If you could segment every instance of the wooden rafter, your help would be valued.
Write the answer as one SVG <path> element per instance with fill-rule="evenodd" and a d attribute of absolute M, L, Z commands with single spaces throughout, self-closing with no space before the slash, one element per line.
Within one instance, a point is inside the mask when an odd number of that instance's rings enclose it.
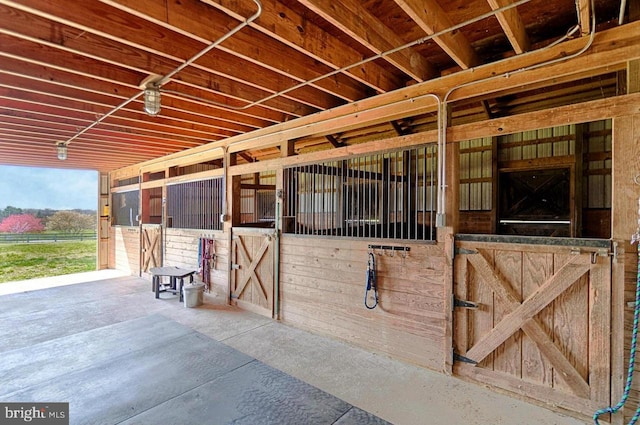
<path fill-rule="evenodd" d="M 351 46 L 339 39 L 327 37 L 323 29 L 285 5 L 274 0 L 262 1 L 264 11 L 252 26 L 258 30 L 301 52 L 310 56 L 322 62 L 326 65 L 337 69 L 349 66 L 361 60 L 361 54 Z M 354 67 L 347 70 L 347 74 L 373 89 L 380 92 L 385 92 L 393 90 L 402 85 L 399 79 L 375 63 L 371 62 L 358 67 Z M 202 0 L 206 3 L 240 19 L 253 13 L 251 2 L 240 3 L 234 0 Z"/>
<path fill-rule="evenodd" d="M 519 14 L 515 8 L 497 13 L 496 17 L 504 31 L 506 36 L 517 54 L 523 53 L 529 50 L 530 46 L 530 41 L 525 29 L 524 24 Z M 495 10 L 513 3 L 513 0 L 487 0 L 493 10 Z"/>
<path fill-rule="evenodd" d="M 255 158 L 254 158 L 247 153 L 243 152 L 241 152 L 237 154 L 248 162 L 251 163 L 252 163 L 256 161 Z"/>
<path fill-rule="evenodd" d="M 430 35 L 446 29 L 452 27 L 454 24 L 436 0 L 395 0 L 398 5 L 418 24 L 426 34 Z M 435 37 L 434 40 L 461 68 L 467 69 L 480 64 L 480 60 L 470 43 L 460 31 L 448 33 L 441 36 Z"/>
<path fill-rule="evenodd" d="M 227 15 L 197 0 L 183 0 L 179 2 L 160 2 L 129 0 L 102 0 L 102 2 L 119 9 L 123 12 L 132 11 L 137 14 L 154 18 L 154 21 L 165 28 L 181 33 L 187 33 L 205 43 L 218 39 L 227 33 L 238 22 L 230 22 Z M 330 68 L 320 65 L 317 61 L 266 36 L 257 30 L 249 28 L 235 34 L 220 46 L 220 50 L 252 62 L 261 64 L 285 77 L 301 81 L 306 81 L 330 72 Z M 334 96 L 348 100 L 355 100 L 365 97 L 366 93 L 361 85 L 350 78 L 338 75 L 334 78 L 319 81 L 313 85 Z M 289 59 L 285 64 L 280 59 L 284 53 Z M 165 45 L 164 40 L 159 40 Z"/>
<path fill-rule="evenodd" d="M 367 11 L 358 0 L 344 0 L 337 2 L 330 0 L 301 0 L 300 2 L 356 40 L 377 54 L 384 52 L 405 44 L 404 40 Z M 435 77 L 439 74 L 435 67 L 416 51 L 412 49 L 405 49 L 384 58 L 413 79 L 420 82 Z"/>
<path fill-rule="evenodd" d="M 442 0 L 331 1 L 327 0 L 262 0 L 262 13 L 257 20 L 185 68 L 164 84 L 160 114 L 152 118 L 144 113 L 141 96 L 71 142 L 68 160 L 60 163 L 55 154 L 55 144 L 76 134 L 129 98 L 140 95 L 142 82 L 151 75 L 166 75 L 255 12 L 255 6 L 251 0 L 91 0 L 70 2 L 62 0 L 0 0 L 0 147 L 5 153 L 1 163 L 110 170 L 171 155 L 173 161 L 188 149 L 207 149 L 233 142 L 231 151 L 249 149 L 252 156 L 267 159 L 283 155 L 274 148 L 285 140 L 299 140 L 303 151 L 319 151 L 334 146 L 325 134 L 340 135 L 352 145 L 390 135 L 390 122 L 397 121 L 400 131 L 406 131 L 405 121 L 415 116 L 417 127 L 429 125 L 421 115 L 434 112 L 424 93 L 444 94 L 449 87 L 460 86 L 449 99 L 459 120 L 483 118 L 480 101 L 510 94 L 503 115 L 553 105 L 561 95 L 561 103 L 591 98 L 597 88 L 586 79 L 605 69 L 620 70 L 620 64 L 637 58 L 631 47 L 637 28 L 632 12 L 636 1 L 629 4 L 630 17 L 621 30 L 607 30 L 607 39 L 600 44 L 600 33 L 596 34 L 593 48 L 577 58 L 532 72 L 512 72 L 549 58 L 580 50 L 585 40 L 570 40 L 540 54 L 519 55 L 462 72 L 452 65 L 452 56 L 463 68 L 483 62 L 473 56 L 483 54 L 483 61 L 508 56 L 525 47 L 522 28 L 536 28 L 536 41 L 545 45 L 575 23 L 576 2 L 555 2 L 543 10 L 538 1 L 518 8 L 520 24 L 506 13 L 499 26 L 493 18 L 463 27 L 451 34 L 339 72 L 343 68 L 421 37 L 427 32 L 440 30 L 490 11 L 488 0 L 469 0 L 463 9 Z M 548 86 L 562 80 L 574 85 L 573 75 L 583 75 L 571 94 L 554 89 L 554 99 L 546 100 L 529 88 Z M 619 14 L 618 0 L 599 0 L 597 18 Z M 589 23 L 588 1 L 579 2 L 583 23 Z M 479 79 L 510 72 L 509 81 Z M 493 8 L 514 0 L 491 0 Z M 612 94 L 609 85 L 601 90 L 604 97 Z M 515 47 L 498 42 L 507 36 Z"/>
<path fill-rule="evenodd" d="M 579 15 L 581 28 L 580 28 L 582 36 L 590 33 L 592 24 L 591 17 L 592 10 L 591 9 L 591 0 L 576 0 L 576 6 L 578 9 L 577 11 Z"/>
<path fill-rule="evenodd" d="M 325 136 L 326 138 L 331 144 L 334 148 L 336 148 L 344 146 L 344 143 L 340 141 L 334 136 L 330 134 Z"/>

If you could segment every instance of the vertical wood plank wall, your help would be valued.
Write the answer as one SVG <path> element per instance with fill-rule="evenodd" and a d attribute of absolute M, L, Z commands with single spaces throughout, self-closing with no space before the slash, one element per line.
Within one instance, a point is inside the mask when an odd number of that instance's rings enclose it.
<path fill-rule="evenodd" d="M 228 297 L 228 262 L 229 256 L 228 239 L 223 232 L 182 229 L 176 229 L 170 228 L 165 230 L 165 247 L 164 266 L 174 266 L 189 269 L 199 269 L 198 256 L 198 252 L 199 238 L 204 237 L 216 240 L 213 247 L 215 248 L 216 260 L 211 270 L 211 284 L 210 293 L 218 297 Z"/>
<path fill-rule="evenodd" d="M 445 348 L 449 343 L 445 338 L 445 302 L 446 292 L 443 276 L 446 263 L 442 246 L 434 245 L 402 244 L 411 248 L 406 259 L 397 250 L 392 258 L 389 252 L 376 251 L 376 260 L 380 303 L 376 309 L 368 310 L 364 305 L 364 297 L 369 242 L 337 239 L 308 238 L 283 234 L 281 241 L 281 319 L 286 323 L 319 333 L 342 339 L 359 346 L 435 370 L 444 370 Z"/>
<path fill-rule="evenodd" d="M 131 273 L 133 275 L 138 275 L 140 271 L 140 231 L 138 227 L 115 226 L 111 228 L 111 235 L 110 239 L 114 242 L 114 256 L 113 263 L 116 269 Z"/>
<path fill-rule="evenodd" d="M 613 155 L 613 187 L 612 230 L 613 239 L 618 242 L 624 253 L 618 260 L 614 270 L 613 280 L 614 290 L 618 290 L 613 295 L 614 301 L 612 306 L 613 326 L 613 335 L 617 336 L 612 342 L 614 355 L 613 376 L 612 382 L 613 398 L 612 402 L 616 404 L 622 393 L 629 355 L 631 332 L 633 321 L 633 309 L 626 304 L 634 301 L 638 266 L 637 245 L 630 245 L 630 237 L 638 228 L 638 200 L 640 196 L 640 186 L 634 181 L 640 173 L 640 114 L 615 119 L 613 133 L 614 146 Z M 640 401 L 640 374 L 636 372 L 632 389 L 627 403 L 631 406 L 637 406 Z M 628 423 L 634 413 L 634 407 L 624 409 L 624 423 Z M 624 287 L 624 292 L 620 293 L 620 287 Z"/>

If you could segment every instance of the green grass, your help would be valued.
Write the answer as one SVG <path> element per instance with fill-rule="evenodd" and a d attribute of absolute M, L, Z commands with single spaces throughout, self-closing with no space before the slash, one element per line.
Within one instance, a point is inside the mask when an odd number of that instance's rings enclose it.
<path fill-rule="evenodd" d="M 96 270 L 96 241 L 71 241 L 55 243 L 30 243 L 0 244 L 0 283 L 28 279 L 91 271 Z"/>

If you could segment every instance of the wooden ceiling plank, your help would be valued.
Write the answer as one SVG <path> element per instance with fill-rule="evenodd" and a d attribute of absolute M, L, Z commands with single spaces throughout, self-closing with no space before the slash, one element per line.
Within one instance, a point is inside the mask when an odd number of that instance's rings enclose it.
<path fill-rule="evenodd" d="M 331 0 L 299 0 L 302 4 L 325 19 L 376 54 L 382 53 L 405 44 L 404 40 L 363 7 L 359 1 L 353 0 L 342 0 L 338 2 Z M 421 82 L 439 76 L 439 71 L 418 52 L 412 48 L 408 48 L 383 58 L 414 80 Z"/>
<path fill-rule="evenodd" d="M 70 71 L 55 68 L 34 62 L 23 61 L 14 57 L 6 56 L 0 53 L 0 71 L 14 75 L 19 75 L 64 86 L 80 88 L 88 91 L 116 96 L 123 101 L 133 96 L 139 90 L 113 83 L 106 84 L 100 80 L 82 75 L 75 74 Z M 217 122 L 216 127 L 227 130 L 242 133 L 283 121 L 285 116 L 269 111 L 266 117 L 257 117 L 252 114 L 248 114 L 241 111 L 233 112 L 220 108 L 208 106 L 209 113 L 203 116 L 211 123 Z M 190 109 L 189 101 L 183 99 L 175 100 L 171 98 L 170 102 L 164 102 L 163 107 L 168 107 L 174 109 L 181 109 L 186 111 Z M 189 115 L 185 121 L 190 122 L 194 120 L 194 116 Z"/>
<path fill-rule="evenodd" d="M 256 29 L 314 58 L 335 69 L 342 69 L 362 60 L 362 54 L 339 39 L 330 36 L 321 28 L 310 20 L 283 4 L 275 0 L 262 0 L 263 13 L 251 24 Z M 373 62 L 369 62 L 360 66 L 349 69 L 345 72 L 362 83 L 379 92 L 385 92 L 393 90 L 404 85 L 401 80 Z M 253 12 L 251 3 L 234 0 L 201 0 L 206 3 L 222 10 L 227 14 L 240 20 Z"/>
<path fill-rule="evenodd" d="M 453 26 L 454 24 L 449 17 L 436 0 L 394 0 L 422 29 L 428 36 L 441 31 Z M 468 69 L 478 65 L 481 63 L 474 49 L 461 31 L 445 33 L 444 35 L 432 38 L 458 65 L 464 69 Z"/>
<path fill-rule="evenodd" d="M 11 12 L 12 18 L 3 30 L 8 33 L 21 34 L 25 37 L 65 49 L 72 52 L 96 58 L 143 73 L 147 75 L 151 73 L 165 75 L 177 68 L 183 59 L 173 57 L 169 54 L 161 51 L 147 51 L 135 46 L 131 46 L 111 38 L 107 38 L 84 30 L 53 21 L 38 15 L 0 5 L 0 15 Z M 213 73 L 217 91 L 239 99 L 235 86 L 240 85 L 252 87 L 258 91 L 251 97 L 246 97 L 247 101 L 265 97 L 264 92 L 273 93 L 296 84 L 295 80 L 287 79 L 281 82 L 276 73 L 225 52 L 216 50 L 179 74 L 180 79 L 204 87 L 211 86 Z M 302 90 L 298 90 L 283 96 L 294 102 L 301 102 L 314 108 L 325 109 L 337 106 L 341 101 L 337 98 L 312 87 Z M 205 46 L 200 42 L 183 36 L 184 41 L 195 51 Z M 221 62 L 225 64 L 224 72 L 219 71 Z M 252 77 L 251 81 L 246 79 L 247 71 Z"/>
<path fill-rule="evenodd" d="M 86 133 L 88 138 L 94 137 L 100 137 L 100 140 L 122 140 L 126 142 L 130 142 L 132 138 L 136 138 L 139 142 L 143 142 L 147 146 L 158 148 L 175 145 L 184 148 L 188 148 L 198 146 L 207 142 L 207 139 L 194 140 L 185 139 L 174 134 L 166 133 L 163 135 L 156 134 L 152 135 L 146 134 L 137 130 L 132 131 L 112 130 L 102 129 L 100 130 L 92 129 L 91 132 Z M 42 128 L 32 125 L 27 126 L 23 124 L 8 121 L 0 116 L 0 122 L 4 126 L 0 129 L 0 133 L 6 134 L 11 131 L 14 134 L 31 135 L 35 137 L 38 135 L 52 137 L 57 141 L 63 141 L 69 139 L 77 133 L 76 129 L 64 129 L 48 127 Z"/>
<path fill-rule="evenodd" d="M 115 139 L 125 139 L 129 138 L 133 135 L 150 138 L 148 140 L 159 140 L 164 144 L 168 141 L 182 141 L 182 146 L 187 147 L 192 147 L 201 145 L 211 140 L 211 137 L 203 136 L 199 138 L 194 137 L 190 138 L 180 137 L 174 134 L 149 131 L 138 128 L 132 128 L 128 129 L 115 126 L 104 126 L 94 133 L 103 137 Z M 66 140 L 77 133 L 77 127 L 72 125 L 59 124 L 31 119 L 20 118 L 4 115 L 0 109 L 0 123 L 5 128 L 12 129 L 10 128 L 21 129 L 32 134 L 59 134 L 64 137 L 60 140 Z M 171 134 L 171 137 L 167 138 L 167 134 Z"/>
<path fill-rule="evenodd" d="M 49 125 L 52 122 L 66 123 L 73 119 L 74 125 L 77 131 L 91 124 L 95 118 L 95 113 L 45 105 L 41 103 L 7 96 L 0 96 L 0 115 L 4 115 L 33 118 Z M 139 112 L 131 112 L 124 110 L 119 116 L 112 116 L 105 122 L 101 123 L 100 128 L 129 130 L 139 128 L 162 134 L 169 133 L 189 134 L 189 132 L 185 133 L 183 124 L 175 121 L 157 117 L 152 121 L 148 120 L 146 116 L 142 116 Z M 228 134 L 214 128 L 203 127 L 198 129 L 200 135 L 206 135 L 208 139 L 214 137 L 221 138 L 228 137 Z"/>
<path fill-rule="evenodd" d="M 132 71 L 114 64 L 89 57 L 83 56 L 77 52 L 61 49 L 56 46 L 30 39 L 10 37 L 0 29 L 0 42 L 6 54 L 25 57 L 41 63 L 49 63 L 65 70 L 81 72 L 86 76 L 93 76 L 112 83 L 118 83 L 133 87 L 138 87 L 140 81 L 145 78 L 146 74 Z M 215 86 L 201 88 L 201 96 L 205 98 L 213 98 L 220 103 L 236 104 L 242 106 L 252 99 L 265 97 L 269 94 L 246 85 L 240 86 L 236 83 L 225 85 L 225 81 L 218 79 Z M 270 109 L 276 112 L 281 112 L 290 116 L 298 117 L 316 112 L 318 110 L 296 102 L 292 102 L 282 98 L 275 98 L 255 107 L 254 110 Z M 221 90 L 217 84 L 224 85 Z"/>
<path fill-rule="evenodd" d="M 163 27 L 195 38 L 204 43 L 209 43 L 225 35 L 230 29 L 238 24 L 234 19 L 232 24 L 229 16 L 198 0 L 183 0 L 179 2 L 159 2 L 152 0 L 101 0 L 104 9 L 107 5 L 125 12 L 144 17 Z M 251 28 L 245 28 L 224 42 L 218 48 L 299 81 L 308 81 L 328 73 L 331 69 L 319 63 L 315 60 Z M 338 75 L 333 78 L 324 79 L 317 82 L 313 86 L 348 101 L 360 99 L 367 95 L 362 84 L 345 75 Z M 102 22 L 107 33 L 113 33 L 114 29 L 109 29 L 109 22 Z M 130 15 L 126 17 L 130 21 L 134 18 Z M 146 21 L 138 25 L 150 25 Z M 145 44 L 149 45 L 154 43 L 147 40 Z M 38 4 L 38 0 L 27 0 Z M 125 26 L 124 31 L 132 31 Z M 111 14 L 117 13 L 110 10 Z"/>
<path fill-rule="evenodd" d="M 521 54 L 530 50 L 530 41 L 523 22 L 516 8 L 512 8 L 496 14 L 496 16 L 507 38 L 517 54 Z M 513 3 L 513 0 L 487 0 L 492 9 L 492 11 L 509 5 Z"/>
<path fill-rule="evenodd" d="M 205 137 L 194 138 L 189 136 L 185 137 L 179 133 L 168 128 L 163 131 L 157 127 L 152 131 L 141 130 L 133 120 L 125 121 L 117 120 L 113 122 L 107 122 L 104 126 L 95 128 L 94 131 L 108 131 L 112 133 L 120 133 L 127 137 L 137 134 L 146 134 L 155 139 L 160 140 L 162 145 L 169 145 L 174 142 L 183 144 L 182 143 L 186 142 L 193 146 L 198 146 L 215 140 L 225 138 L 221 136 L 216 137 L 215 133 L 210 133 Z M 21 101 L 21 103 L 11 102 L 11 98 L 8 103 L 6 97 L 1 97 L 0 103 L 11 110 L 7 111 L 0 106 L 0 122 L 4 116 L 23 116 L 27 114 L 40 118 L 43 115 L 37 113 L 38 109 L 38 105 Z M 61 109 L 59 113 L 70 115 L 69 109 Z M 86 126 L 74 126 L 74 134 L 80 129 Z"/>
<path fill-rule="evenodd" d="M 55 85 L 47 82 L 30 80 L 26 78 L 4 74 L 0 71 L 0 87 L 18 92 L 30 93 L 43 95 L 32 99 L 37 99 L 41 102 L 49 96 L 52 102 L 57 98 L 74 102 L 85 103 L 76 105 L 76 110 L 86 111 L 90 105 L 94 107 L 91 111 L 99 115 L 110 109 L 113 104 L 101 98 L 99 94 L 89 93 L 73 96 L 78 89 Z M 140 109 L 132 111 L 131 108 L 121 110 L 119 114 L 111 117 L 116 120 L 125 119 L 134 120 L 147 127 L 147 122 L 154 123 L 156 128 L 164 128 L 180 134 L 190 133 L 194 127 L 193 122 L 184 125 L 176 125 L 181 123 L 173 121 L 169 127 L 170 121 L 164 116 L 155 118 L 151 121 L 142 111 L 142 105 L 140 104 Z M 219 133 L 223 138 L 238 134 L 238 132 L 228 131 L 220 129 L 208 129 L 202 128 L 201 134 Z M 14 94 L 15 99 L 30 99 L 28 95 Z"/>

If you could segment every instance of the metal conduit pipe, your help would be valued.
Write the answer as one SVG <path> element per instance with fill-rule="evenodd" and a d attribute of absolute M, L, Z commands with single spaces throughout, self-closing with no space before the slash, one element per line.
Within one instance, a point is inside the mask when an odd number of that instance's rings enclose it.
<path fill-rule="evenodd" d="M 257 12 L 215 41 L 209 45 L 166 75 L 154 82 L 154 84 L 158 89 L 171 78 L 198 59 L 222 43 L 242 29 L 250 24 L 262 14 L 262 5 L 260 0 L 251 0 L 257 5 Z M 73 141 L 102 122 L 107 118 L 111 116 L 132 102 L 143 94 L 145 90 L 142 90 L 112 109 L 108 112 L 64 142 L 57 142 L 56 146 L 67 146 Z"/>
<path fill-rule="evenodd" d="M 259 100 L 240 107 L 236 107 L 170 90 L 160 90 L 163 92 L 202 101 L 209 104 L 233 110 L 242 110 L 255 106 L 292 91 L 345 71 L 352 68 L 389 55 L 410 47 L 423 43 L 434 38 L 456 30 L 465 26 L 526 3 L 532 0 L 520 0 L 509 5 L 491 11 L 443 30 L 397 47 L 346 66 L 278 92 Z M 175 75 L 208 52 L 251 23 L 262 14 L 262 6 L 259 0 L 253 0 L 258 8 L 257 12 L 249 18 L 185 62 L 170 73 L 156 81 L 155 85 L 159 88 Z M 144 94 L 144 89 L 137 93 L 108 112 L 64 142 L 57 142 L 57 146 L 67 146 L 73 141 L 105 120 Z"/>
<path fill-rule="evenodd" d="M 622 25 L 624 21 L 624 17 L 626 6 L 626 0 L 621 0 L 621 4 L 619 14 L 618 25 Z"/>
<path fill-rule="evenodd" d="M 581 55 L 591 46 L 595 37 L 595 28 L 596 24 L 595 9 L 595 1 L 591 0 L 591 5 L 592 13 L 591 20 L 592 22 L 590 34 L 586 44 L 576 52 L 570 55 L 553 59 L 543 62 L 518 69 L 514 71 L 504 73 L 479 80 L 471 81 L 451 88 L 446 94 L 440 104 L 442 110 L 439 113 L 440 122 L 438 127 L 439 137 L 439 162 L 438 162 L 440 173 L 438 176 L 439 193 L 438 194 L 438 209 L 436 215 L 436 223 L 437 227 L 444 227 L 446 223 L 446 154 L 448 110 L 447 112 L 448 99 L 453 92 L 461 88 L 470 86 L 479 83 L 494 80 L 501 78 L 508 78 L 514 74 L 539 68 L 572 59 Z M 525 53 L 520 56 L 529 55 L 550 48 L 569 38 L 572 35 L 580 29 L 580 16 L 578 13 L 578 24 L 568 30 L 567 34 L 557 40 L 544 48 Z"/>

